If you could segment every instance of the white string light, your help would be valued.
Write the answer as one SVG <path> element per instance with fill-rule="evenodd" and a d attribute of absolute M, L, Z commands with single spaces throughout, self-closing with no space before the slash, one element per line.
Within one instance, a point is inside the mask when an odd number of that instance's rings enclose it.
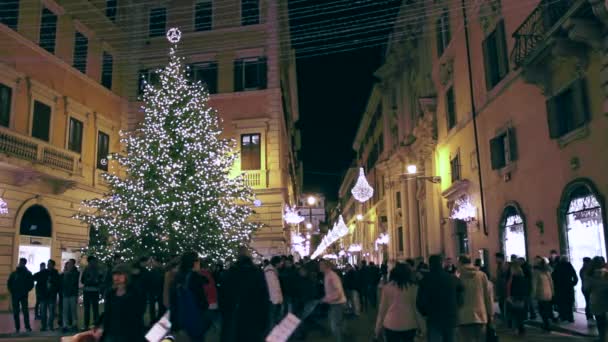
<path fill-rule="evenodd" d="M 370 199 L 373 195 L 374 191 L 367 181 L 365 176 L 364 169 L 361 167 L 359 171 L 359 175 L 356 184 L 352 189 L 351 192 L 355 199 L 361 203 L 365 202 Z"/>
<path fill-rule="evenodd" d="M 473 205 L 468 197 L 458 199 L 455 203 L 451 213 L 450 218 L 454 220 L 470 221 L 474 220 L 476 216 L 477 208 Z"/>

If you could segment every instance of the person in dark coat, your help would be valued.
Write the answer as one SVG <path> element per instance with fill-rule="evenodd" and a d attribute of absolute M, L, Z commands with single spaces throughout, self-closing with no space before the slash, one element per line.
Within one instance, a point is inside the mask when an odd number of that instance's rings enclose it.
<path fill-rule="evenodd" d="M 66 265 L 66 269 L 62 275 L 61 287 L 61 291 L 63 295 L 63 329 L 66 333 L 69 329 L 78 330 L 78 305 L 79 283 L 80 273 L 75 266 L 76 262 L 75 259 L 70 259 Z"/>
<path fill-rule="evenodd" d="M 199 256 L 194 252 L 187 252 L 182 255 L 180 259 L 180 264 L 174 279 L 170 286 L 170 304 L 169 308 L 170 312 L 171 328 L 172 332 L 182 332 L 187 334 L 180 325 L 180 303 L 177 290 L 181 287 L 186 288 L 190 291 L 197 306 L 201 313 L 208 310 L 208 303 L 204 288 L 208 281 L 201 273 L 201 266 Z M 204 341 L 204 335 L 202 336 L 188 336 L 193 341 Z"/>
<path fill-rule="evenodd" d="M 369 285 L 368 282 L 368 272 L 369 274 L 367 263 L 364 259 L 360 264 L 360 265 L 357 271 L 358 275 L 358 282 L 359 280 L 358 291 L 360 296 L 361 306 L 361 311 L 366 312 L 368 308 L 369 301 L 368 290 Z"/>
<path fill-rule="evenodd" d="M 552 275 L 555 289 L 555 299 L 560 320 L 570 322 L 574 322 L 573 309 L 575 299 L 575 290 L 574 288 L 578 282 L 578 277 L 574 268 L 566 256 L 562 256 L 556 265 Z"/>
<path fill-rule="evenodd" d="M 26 331 L 30 332 L 31 329 L 29 317 L 28 294 L 34 287 L 34 279 L 32 274 L 26 267 L 27 259 L 23 258 L 20 258 L 17 268 L 11 273 L 7 282 L 7 288 L 11 295 L 13 315 L 16 333 L 19 333 L 20 329 L 20 310 L 22 313 Z"/>
<path fill-rule="evenodd" d="M 48 260 L 48 267 L 43 271 L 41 271 L 38 277 L 38 281 L 44 285 L 40 290 L 41 306 L 41 330 L 46 332 L 47 328 L 54 331 L 54 324 L 57 300 L 58 294 L 60 290 L 61 282 L 61 277 L 56 268 L 54 260 Z"/>
<path fill-rule="evenodd" d="M 530 300 L 530 282 L 526 276 L 519 262 L 512 262 L 510 269 L 510 278 L 507 287 L 507 308 L 509 315 L 509 320 L 511 320 L 518 331 L 519 335 L 525 334 L 524 323 L 526 319 L 527 308 Z"/>
<path fill-rule="evenodd" d="M 264 341 L 268 325 L 269 296 L 264 275 L 261 269 L 255 266 L 246 249 L 242 247 L 236 262 L 225 274 L 222 283 L 222 289 L 220 303 L 223 317 L 221 342 L 260 342 Z"/>
<path fill-rule="evenodd" d="M 151 321 L 156 322 L 165 313 L 166 309 L 163 303 L 163 297 L 164 269 L 155 257 L 150 258 L 151 269 L 147 274 L 148 279 L 146 281 L 148 298 L 149 308 L 149 314 Z"/>
<path fill-rule="evenodd" d="M 114 267 L 112 271 L 112 288 L 108 290 L 105 296 L 105 310 L 103 316 L 103 334 L 101 340 L 103 342 L 144 342 L 144 338 L 143 315 L 144 313 L 142 304 L 143 300 L 138 292 L 128 286 L 131 270 L 127 265 L 119 264 Z"/>
<path fill-rule="evenodd" d="M 93 313 L 93 322 L 97 322 L 99 319 L 99 301 L 102 287 L 104 284 L 104 279 L 105 275 L 100 268 L 97 259 L 93 256 L 89 256 L 87 259 L 88 264 L 84 270 L 81 279 L 83 287 L 84 324 L 84 328 L 89 329 L 91 310 Z"/>
<path fill-rule="evenodd" d="M 443 261 L 441 255 L 434 255 L 429 258 L 429 272 L 421 282 L 418 290 L 416 303 L 418 310 L 426 319 L 429 341 L 436 341 L 451 342 L 455 341 L 456 331 L 456 327 L 458 323 L 458 311 L 463 301 L 463 296 L 464 288 L 459 279 L 452 274 L 448 273 L 443 267 Z"/>
<path fill-rule="evenodd" d="M 40 263 L 40 268 L 39 272 L 38 272 L 33 275 L 35 283 L 36 302 L 34 311 L 36 320 L 41 320 L 41 308 L 43 300 L 41 297 L 41 293 L 46 284 L 40 279 L 46 269 L 46 263 Z"/>

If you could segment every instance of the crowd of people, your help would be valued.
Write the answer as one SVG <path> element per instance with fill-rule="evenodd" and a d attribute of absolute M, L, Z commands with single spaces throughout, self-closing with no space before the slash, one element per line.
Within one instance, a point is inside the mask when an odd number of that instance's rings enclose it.
<path fill-rule="evenodd" d="M 491 277 L 487 266 L 465 255 L 459 257 L 456 263 L 439 255 L 379 265 L 362 261 L 357 265 L 345 264 L 337 268 L 327 260 L 310 260 L 306 258 L 295 262 L 292 256 L 275 256 L 257 265 L 243 247 L 237 260 L 225 269 L 223 264 L 214 264 L 192 252 L 177 256 L 163 265 L 155 257 L 143 257 L 131 264 L 124 263 L 118 254 L 109 265 L 101 263 L 93 256 L 88 257 L 86 266 L 80 272 L 74 260 L 69 260 L 60 274 L 53 260 L 40 265 L 40 271 L 33 275 L 29 272 L 24 258 L 8 279 L 16 330 L 20 332 L 20 313 L 27 331 L 32 331 L 29 320 L 28 293 L 35 288 L 36 298 L 35 314 L 43 331 L 61 327 L 64 331 L 89 330 L 100 340 L 114 342 L 143 341 L 146 330 L 170 310 L 170 333 L 178 340 L 203 341 L 210 330 L 214 329 L 222 342 L 262 341 L 289 312 L 304 320 L 294 334 L 294 339 L 304 339 L 312 329 L 325 329 L 317 318 L 327 317 L 329 331 L 338 342 L 344 341 L 344 315 L 356 317 L 365 312 L 378 312 L 373 336 L 388 341 L 413 341 L 418 338 L 430 341 L 485 341 L 495 335 L 494 322 L 496 316 L 519 335 L 525 334 L 524 321 L 541 316 L 544 330 L 550 330 L 552 322 L 560 321 L 572 322 L 576 284 L 580 279 L 587 307 L 586 313 L 589 323 L 597 326 L 602 342 L 606 332 L 608 305 L 608 271 L 603 257 L 585 258 L 583 268 L 577 273 L 566 257 L 561 257 L 553 250 L 549 258 L 536 257 L 532 266 L 524 258 L 512 255 L 507 263 L 503 254 L 497 252 L 495 273 Z M 83 326 L 78 327 L 78 303 L 84 306 Z M 498 302 L 499 312 L 494 312 L 494 301 Z M 104 304 L 100 315 L 100 302 Z"/>

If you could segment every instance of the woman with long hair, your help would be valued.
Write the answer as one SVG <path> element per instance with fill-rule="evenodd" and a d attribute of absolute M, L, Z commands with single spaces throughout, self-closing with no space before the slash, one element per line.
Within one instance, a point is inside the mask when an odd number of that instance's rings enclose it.
<path fill-rule="evenodd" d="M 526 318 L 527 308 L 527 304 L 529 300 L 530 293 L 529 288 L 529 282 L 526 278 L 523 270 L 519 262 L 512 262 L 510 268 L 510 273 L 511 275 L 507 285 L 507 310 L 509 318 L 514 324 L 519 335 L 523 335 L 525 333 L 524 322 Z"/>
<path fill-rule="evenodd" d="M 382 289 L 381 301 L 376 322 L 375 334 L 378 338 L 383 330 L 387 342 L 413 342 L 417 333 L 421 328 L 422 319 L 416 308 L 417 286 L 414 281 L 413 271 L 408 264 L 397 263 L 390 273 L 388 282 Z"/>

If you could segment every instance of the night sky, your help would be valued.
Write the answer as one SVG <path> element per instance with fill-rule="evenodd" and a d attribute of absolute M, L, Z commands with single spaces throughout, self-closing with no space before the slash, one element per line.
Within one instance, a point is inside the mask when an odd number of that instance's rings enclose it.
<path fill-rule="evenodd" d="M 330 199 L 336 199 L 342 176 L 356 156 L 351 146 L 375 78 L 373 74 L 382 63 L 386 40 L 401 0 L 290 0 L 290 19 L 293 44 L 297 54 L 297 62 L 300 114 L 299 126 L 302 132 L 302 159 L 304 167 L 304 191 L 322 192 Z"/>

